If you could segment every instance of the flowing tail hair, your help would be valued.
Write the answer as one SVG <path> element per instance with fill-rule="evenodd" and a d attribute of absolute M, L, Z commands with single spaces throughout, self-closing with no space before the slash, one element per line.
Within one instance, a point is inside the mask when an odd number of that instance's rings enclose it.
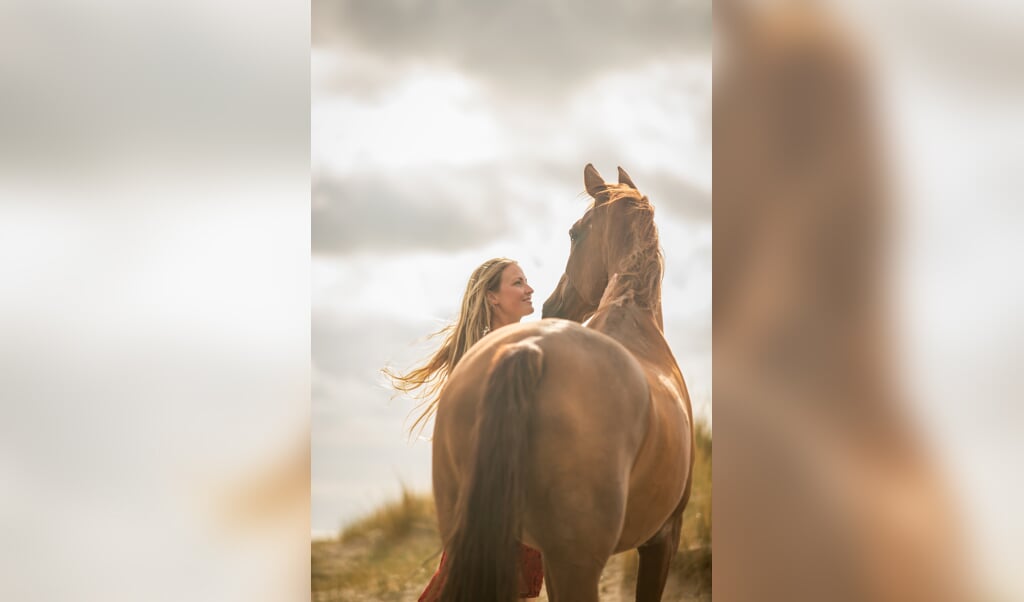
<path fill-rule="evenodd" d="M 478 443 L 472 472 L 457 502 L 456 527 L 450 540 L 446 545 L 447 569 L 440 598 L 444 602 L 516 602 L 519 593 L 518 540 L 521 530 L 524 499 L 523 482 L 530 406 L 542 374 L 543 352 L 531 338 L 503 347 L 492 361 L 477 422 Z"/>

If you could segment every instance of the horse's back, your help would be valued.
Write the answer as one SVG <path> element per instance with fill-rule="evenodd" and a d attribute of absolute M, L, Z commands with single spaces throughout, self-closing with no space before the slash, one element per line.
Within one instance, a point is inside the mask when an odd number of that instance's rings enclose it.
<path fill-rule="evenodd" d="M 637 360 L 619 343 L 600 333 L 566 320 L 547 319 L 541 321 L 509 326 L 484 338 L 465 356 L 451 376 L 439 403 L 437 424 L 451 435 L 449 443 L 465 442 L 474 422 L 492 363 L 502 349 L 526 341 L 539 346 L 543 355 L 543 370 L 532 410 L 534 418 L 527 427 L 538 433 L 552 431 L 567 436 L 577 433 L 587 437 L 586 429 L 602 426 L 625 427 L 629 422 L 644 423 L 649 405 L 649 393 L 645 372 Z M 447 429 L 462 427 L 461 431 Z"/>

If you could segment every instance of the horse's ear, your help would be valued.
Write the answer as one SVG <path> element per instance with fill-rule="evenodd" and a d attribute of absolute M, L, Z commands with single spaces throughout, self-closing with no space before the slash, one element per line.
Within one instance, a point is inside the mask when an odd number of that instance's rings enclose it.
<path fill-rule="evenodd" d="M 618 176 L 619 184 L 627 185 L 629 187 L 635 190 L 637 190 L 636 186 L 633 182 L 630 177 L 620 165 L 618 168 Z"/>
<path fill-rule="evenodd" d="M 585 167 L 584 172 L 584 180 L 587 193 L 596 200 L 600 201 L 602 196 L 607 196 L 607 185 L 592 164 L 588 163 Z"/>

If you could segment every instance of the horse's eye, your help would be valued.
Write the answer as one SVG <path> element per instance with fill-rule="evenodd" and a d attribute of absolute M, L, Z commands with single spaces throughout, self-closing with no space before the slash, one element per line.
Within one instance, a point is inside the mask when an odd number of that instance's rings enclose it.
<path fill-rule="evenodd" d="M 571 229 L 569 232 L 569 235 L 571 242 L 575 242 L 577 238 L 577 234 L 576 231 Z"/>

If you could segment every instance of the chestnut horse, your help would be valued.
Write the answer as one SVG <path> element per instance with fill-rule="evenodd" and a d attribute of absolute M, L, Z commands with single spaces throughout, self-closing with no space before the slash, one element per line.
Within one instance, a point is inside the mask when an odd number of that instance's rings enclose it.
<path fill-rule="evenodd" d="M 518 540 L 542 551 L 550 601 L 597 602 L 599 578 L 610 555 L 639 547 L 638 602 L 659 602 L 678 543 L 683 511 L 690 493 L 693 458 L 692 410 L 684 380 L 664 337 L 661 307 L 662 258 L 651 205 L 620 167 L 618 184 L 606 184 L 589 163 L 583 177 L 593 203 L 570 231 L 571 252 L 559 286 L 544 305 L 544 318 L 558 318 L 507 326 L 485 337 L 459 362 L 440 396 L 434 432 L 433 481 L 440 531 L 448 554 L 441 600 L 465 602 L 508 602 L 516 600 Z M 591 317 L 588 327 L 577 324 Z"/>

